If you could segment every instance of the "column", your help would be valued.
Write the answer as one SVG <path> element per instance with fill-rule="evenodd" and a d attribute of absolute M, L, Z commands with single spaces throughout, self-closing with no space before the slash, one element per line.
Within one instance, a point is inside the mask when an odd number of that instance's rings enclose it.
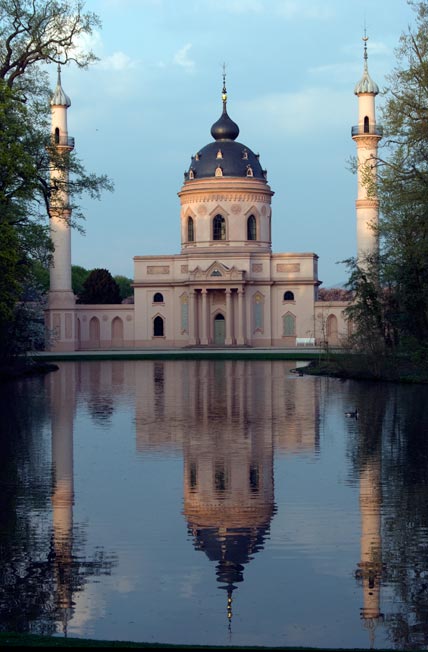
<path fill-rule="evenodd" d="M 232 302 L 231 289 L 227 287 L 226 292 L 226 330 L 225 345 L 232 345 Z"/>
<path fill-rule="evenodd" d="M 238 295 L 238 304 L 237 327 L 237 331 L 236 335 L 237 339 L 237 345 L 245 345 L 246 342 L 245 337 L 245 326 L 244 303 L 244 289 L 239 287 L 237 291 Z"/>
<path fill-rule="evenodd" d="M 189 322 L 188 326 L 189 330 L 189 345 L 196 345 L 195 328 L 195 291 L 190 289 L 189 294 Z"/>
<path fill-rule="evenodd" d="M 200 341 L 201 345 L 208 345 L 207 318 L 207 289 L 203 288 L 201 291 L 202 299 L 202 304 L 201 311 L 202 309 L 201 320 L 201 326 Z"/>

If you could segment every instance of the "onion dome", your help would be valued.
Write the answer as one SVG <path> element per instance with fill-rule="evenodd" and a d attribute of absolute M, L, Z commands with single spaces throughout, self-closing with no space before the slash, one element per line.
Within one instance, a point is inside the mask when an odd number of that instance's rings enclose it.
<path fill-rule="evenodd" d="M 68 109 L 71 105 L 71 101 L 68 95 L 64 91 L 61 84 L 61 71 L 60 64 L 58 64 L 58 72 L 57 85 L 55 90 L 51 99 L 51 106 L 64 106 Z"/>
<path fill-rule="evenodd" d="M 235 141 L 239 134 L 239 127 L 229 116 L 227 112 L 227 93 L 225 83 L 225 74 L 223 74 L 223 86 L 222 93 L 223 109 L 222 114 L 218 121 L 213 124 L 211 128 L 211 134 L 216 141 L 221 140 L 230 140 Z"/>
<path fill-rule="evenodd" d="M 263 170 L 259 161 L 259 155 L 254 153 L 243 144 L 235 141 L 239 134 L 239 127 L 228 115 L 226 106 L 227 102 L 227 95 L 225 81 L 225 74 L 223 74 L 223 82 L 222 97 L 223 107 L 222 116 L 211 126 L 211 134 L 214 140 L 196 153 L 192 158 L 190 168 L 185 174 L 185 181 L 196 179 L 214 177 L 253 177 L 258 179 L 267 180 L 267 171 Z"/>
<path fill-rule="evenodd" d="M 364 43 L 364 68 L 363 75 L 361 79 L 356 85 L 354 91 L 356 95 L 369 93 L 370 94 L 377 95 L 379 92 L 379 88 L 377 84 L 373 81 L 369 74 L 367 60 L 368 60 L 367 49 L 367 43 L 368 37 L 365 36 L 363 39 Z"/>

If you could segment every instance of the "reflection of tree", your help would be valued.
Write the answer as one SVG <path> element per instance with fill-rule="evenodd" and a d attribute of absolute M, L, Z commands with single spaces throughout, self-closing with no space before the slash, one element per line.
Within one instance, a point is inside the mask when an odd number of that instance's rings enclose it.
<path fill-rule="evenodd" d="M 426 406 L 427 396 L 427 387 L 400 387 L 395 396 L 393 415 L 388 446 L 384 446 L 384 475 L 388 479 L 385 494 L 388 505 L 388 511 L 385 527 L 387 570 L 387 579 L 396 589 L 400 598 L 400 611 L 389 618 L 388 623 L 391 638 L 399 649 L 426 649 L 428 644 L 428 452 L 428 415 Z"/>
<path fill-rule="evenodd" d="M 368 473 L 373 480 L 373 469 L 379 468 L 383 519 L 381 536 L 382 548 L 381 553 L 382 563 L 378 573 L 371 577 L 370 573 L 375 567 L 368 569 L 367 578 L 375 588 L 378 580 L 392 588 L 395 594 L 396 613 L 386 615 L 385 623 L 394 644 L 398 649 L 426 649 L 428 642 L 428 524 L 428 414 L 426 408 L 427 389 L 422 386 L 392 386 L 377 384 L 360 383 L 353 386 L 353 400 L 360 412 L 360 418 L 350 426 L 350 452 L 355 476 L 367 481 Z M 376 489 L 372 481 L 372 498 Z M 363 580 L 363 575 L 359 571 L 358 576 Z"/>
<path fill-rule="evenodd" d="M 34 378 L 20 382 L 2 386 L 0 397 L 0 409 L 2 416 L 2 436 L 0 440 L 0 470 L 2 501 L 0 516 L 0 630 L 5 631 L 28 632 L 51 634 L 55 632 L 57 620 L 65 622 L 72 613 L 73 593 L 82 590 L 89 577 L 110 572 L 114 561 L 98 549 L 90 559 L 84 557 L 84 530 L 74 526 L 60 541 L 50 521 L 52 486 L 52 473 L 50 455 L 50 420 L 44 379 Z"/>

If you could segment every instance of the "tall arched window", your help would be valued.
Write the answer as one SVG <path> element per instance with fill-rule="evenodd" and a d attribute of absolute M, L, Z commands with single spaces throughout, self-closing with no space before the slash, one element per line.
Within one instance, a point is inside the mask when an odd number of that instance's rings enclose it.
<path fill-rule="evenodd" d="M 193 242 L 194 240 L 194 223 L 193 218 L 189 216 L 188 218 L 187 227 L 187 236 L 188 242 Z"/>
<path fill-rule="evenodd" d="M 226 226 L 224 217 L 219 214 L 214 217 L 213 224 L 213 240 L 226 240 Z"/>
<path fill-rule="evenodd" d="M 58 127 L 56 127 L 55 130 L 54 136 L 55 144 L 59 144 L 60 140 L 60 132 Z"/>
<path fill-rule="evenodd" d="M 296 332 L 296 319 L 294 315 L 290 313 L 287 313 L 283 318 L 283 334 L 286 338 L 287 337 L 295 336 Z"/>
<path fill-rule="evenodd" d="M 153 299 L 153 303 L 162 303 L 164 302 L 164 298 L 162 294 L 159 292 L 158 292 L 154 294 Z"/>
<path fill-rule="evenodd" d="M 100 344 L 100 323 L 98 318 L 94 316 L 90 319 L 89 326 L 89 334 L 90 346 L 93 348 L 99 348 Z"/>
<path fill-rule="evenodd" d="M 123 345 L 124 335 L 124 331 L 123 322 L 120 317 L 116 317 L 112 320 L 111 327 L 111 337 L 113 346 L 119 346 Z"/>
<path fill-rule="evenodd" d="M 364 133 L 369 133 L 369 118 L 370 117 L 366 116 L 364 118 Z"/>
<path fill-rule="evenodd" d="M 338 322 L 337 318 L 334 314 L 330 314 L 327 319 L 326 325 L 327 337 L 328 342 L 334 344 L 338 342 Z"/>
<path fill-rule="evenodd" d="M 163 337 L 164 335 L 164 321 L 162 317 L 160 316 L 156 316 L 153 322 L 153 335 L 156 337 Z"/>
<path fill-rule="evenodd" d="M 251 240 L 252 241 L 256 240 L 256 219 L 254 215 L 250 215 L 247 220 L 247 240 Z"/>

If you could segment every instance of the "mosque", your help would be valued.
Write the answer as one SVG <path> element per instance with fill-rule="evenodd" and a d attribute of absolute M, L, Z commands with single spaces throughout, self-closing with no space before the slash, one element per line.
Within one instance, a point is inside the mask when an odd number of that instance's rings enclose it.
<path fill-rule="evenodd" d="M 225 347 L 293 347 L 305 345 L 339 344 L 349 335 L 350 325 L 343 314 L 348 302 L 318 300 L 318 256 L 314 252 L 294 253 L 272 253 L 271 231 L 273 191 L 257 154 L 237 140 L 240 127 L 228 116 L 226 84 L 223 75 L 222 110 L 220 118 L 210 127 L 213 140 L 193 154 L 179 194 L 180 202 L 181 251 L 176 255 L 134 256 L 134 304 L 104 305 L 78 305 L 71 286 L 71 231 L 67 192 L 62 193 L 61 201 L 51 207 L 51 233 L 54 249 L 46 314 L 47 348 L 53 351 L 220 346 Z M 375 167 L 369 162 L 376 157 L 382 130 L 376 123 L 375 98 L 380 90 L 368 73 L 367 38 L 364 38 L 364 74 L 353 90 L 358 99 L 358 124 L 352 128 L 352 137 L 356 144 L 358 161 L 356 213 L 357 231 L 357 256 L 362 260 L 365 254 L 378 248 L 372 225 L 378 221 L 378 199 L 367 191 L 366 173 L 375 174 Z M 75 141 L 68 136 L 67 112 L 72 103 L 62 87 L 59 69 L 58 82 L 51 101 L 52 121 L 52 139 L 59 151 L 72 151 Z M 52 178 L 60 174 L 52 169 Z"/>

